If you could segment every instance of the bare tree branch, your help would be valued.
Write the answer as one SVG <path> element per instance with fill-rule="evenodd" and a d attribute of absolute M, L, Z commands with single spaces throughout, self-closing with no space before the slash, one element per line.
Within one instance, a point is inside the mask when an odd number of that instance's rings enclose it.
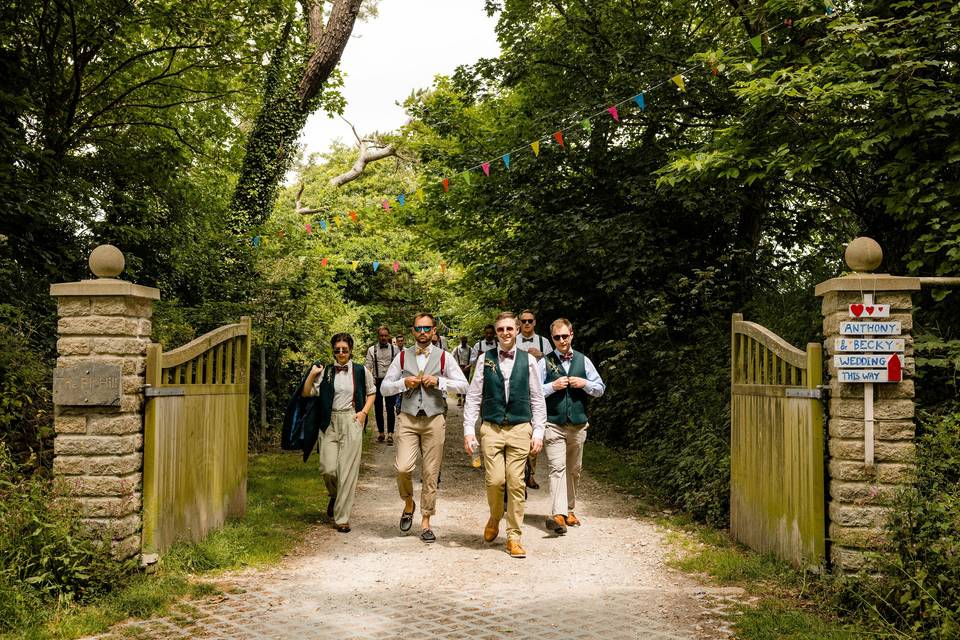
<path fill-rule="evenodd" d="M 364 139 L 359 142 L 359 154 L 351 169 L 335 177 L 330 179 L 330 186 L 339 187 L 358 178 L 363 172 L 365 167 L 368 163 L 372 162 L 396 155 L 396 150 L 394 146 L 390 144 L 385 146 L 378 142 Z"/>
<path fill-rule="evenodd" d="M 309 103 L 318 93 L 338 63 L 352 31 L 363 0 L 335 0 L 326 24 L 318 39 L 315 31 L 308 34 L 312 43 L 316 37 L 317 46 L 307 62 L 303 76 L 298 86 L 301 108 L 306 109 Z M 311 18 L 310 24 L 311 28 L 317 28 Z"/>
<path fill-rule="evenodd" d="M 301 181 L 300 187 L 297 193 L 295 203 L 295 213 L 302 215 L 308 215 L 325 211 L 322 209 L 303 207 L 301 197 L 305 187 L 304 183 Z"/>

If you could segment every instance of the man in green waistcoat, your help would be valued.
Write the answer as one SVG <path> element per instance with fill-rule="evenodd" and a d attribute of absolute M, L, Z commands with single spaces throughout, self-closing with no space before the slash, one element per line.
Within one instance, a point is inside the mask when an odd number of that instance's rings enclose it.
<path fill-rule="evenodd" d="M 538 363 L 548 415 L 544 444 L 549 470 L 549 481 L 553 514 L 547 520 L 547 526 L 559 535 L 565 534 L 568 526 L 577 526 L 581 524 L 574 511 L 582 464 L 582 454 L 588 425 L 587 406 L 590 397 L 599 397 L 605 392 L 605 386 L 593 363 L 582 353 L 572 349 L 574 333 L 571 321 L 560 317 L 551 324 L 550 331 L 555 349 L 544 356 Z"/>
<path fill-rule="evenodd" d="M 507 491 L 507 550 L 511 557 L 522 558 L 527 554 L 521 543 L 521 527 L 525 505 L 524 468 L 529 452 L 538 452 L 542 447 L 546 412 L 537 360 L 516 346 L 518 327 L 516 316 L 510 312 L 502 312 L 494 324 L 499 346 L 480 354 L 467 395 L 463 417 L 464 447 L 470 454 L 480 445 L 484 462 L 486 490 L 490 516 L 483 533 L 484 540 L 491 543 L 499 535 L 499 523 L 504 514 L 504 492 Z M 473 428 L 479 415 L 482 419 L 480 430 L 481 441 L 479 445 Z"/>

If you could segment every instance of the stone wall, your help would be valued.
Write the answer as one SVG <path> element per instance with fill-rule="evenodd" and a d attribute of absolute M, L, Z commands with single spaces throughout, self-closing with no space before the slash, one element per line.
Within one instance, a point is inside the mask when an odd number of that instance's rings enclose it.
<path fill-rule="evenodd" d="M 54 473 L 80 505 L 85 523 L 94 531 L 109 537 L 114 555 L 119 558 L 129 558 L 140 554 L 143 450 L 143 427 L 142 414 L 147 346 L 150 342 L 152 303 L 160 296 L 156 290 L 112 279 L 103 279 L 53 285 L 50 292 L 58 301 L 58 369 L 95 364 L 113 365 L 120 374 L 120 396 L 118 406 L 86 406 L 79 397 L 62 405 L 63 395 L 55 405 Z"/>
<path fill-rule="evenodd" d="M 839 383 L 832 361 L 834 342 L 839 336 L 840 322 L 849 319 L 848 305 L 863 302 L 861 291 L 835 290 L 824 293 L 822 301 L 824 342 L 828 363 L 830 401 L 828 453 L 830 557 L 836 570 L 851 572 L 869 567 L 869 552 L 880 548 L 884 539 L 883 526 L 888 514 L 891 500 L 896 490 L 912 482 L 914 467 L 914 381 L 915 361 L 913 355 L 912 326 L 912 301 L 908 291 L 877 291 L 873 302 L 892 306 L 890 320 L 900 320 L 906 348 L 902 383 L 874 383 L 874 465 L 866 465 L 864 453 L 864 384 Z"/>

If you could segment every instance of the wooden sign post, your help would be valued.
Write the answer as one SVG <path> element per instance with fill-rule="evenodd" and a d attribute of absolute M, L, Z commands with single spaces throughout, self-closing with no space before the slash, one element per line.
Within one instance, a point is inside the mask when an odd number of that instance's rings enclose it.
<path fill-rule="evenodd" d="M 873 304 L 873 294 L 863 294 L 863 303 L 849 305 L 849 317 L 857 320 L 841 321 L 839 333 L 844 336 L 856 336 L 849 338 L 845 337 L 836 339 L 834 351 L 840 355 L 834 355 L 834 364 L 837 368 L 839 381 L 843 383 L 859 383 L 864 385 L 864 463 L 869 466 L 874 466 L 874 383 L 896 383 L 902 381 L 903 355 L 905 348 L 905 339 L 881 337 L 901 335 L 901 322 L 881 320 L 890 316 L 890 306 Z M 879 318 L 881 321 L 863 321 L 862 318 Z"/>

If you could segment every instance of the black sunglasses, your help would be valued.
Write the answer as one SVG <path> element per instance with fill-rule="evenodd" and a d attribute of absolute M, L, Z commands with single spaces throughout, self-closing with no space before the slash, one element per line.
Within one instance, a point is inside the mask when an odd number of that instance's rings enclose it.
<path fill-rule="evenodd" d="M 535 319 L 520 319 L 520 323 L 525 324 L 531 324 L 535 323 Z"/>
<path fill-rule="evenodd" d="M 560 334 L 556 335 L 553 335 L 552 337 L 554 341 L 558 341 L 565 340 L 570 338 L 570 334 Z"/>

